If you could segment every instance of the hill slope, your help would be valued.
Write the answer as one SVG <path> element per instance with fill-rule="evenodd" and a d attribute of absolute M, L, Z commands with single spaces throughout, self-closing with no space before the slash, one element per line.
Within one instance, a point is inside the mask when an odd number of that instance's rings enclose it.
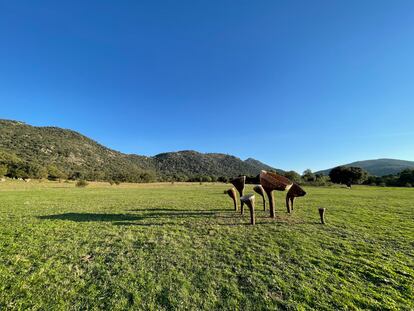
<path fill-rule="evenodd" d="M 257 175 L 262 169 L 274 169 L 258 161 L 253 164 L 249 160 L 243 161 L 235 156 L 217 153 L 208 153 L 204 154 L 194 151 L 180 151 L 178 152 L 174 152 L 158 154 L 153 158 L 157 171 L 170 176 L 176 175 L 179 176 L 195 176 L 199 175 L 216 176 L 225 176 L 227 177 L 236 176 L 240 174 L 247 175 Z"/>
<path fill-rule="evenodd" d="M 212 153 L 204 154 L 194 151 L 185 151 L 164 153 L 151 157 L 136 155 L 128 155 L 108 148 L 83 135 L 71 130 L 63 129 L 56 127 L 35 127 L 18 121 L 0 120 L 0 149 L 14 154 L 24 161 L 37 163 L 43 166 L 53 165 L 70 176 L 80 176 L 88 179 L 107 180 L 116 178 L 125 181 L 146 181 L 154 179 L 163 180 L 175 177 L 184 180 L 197 176 L 215 176 L 232 177 L 240 174 L 251 175 L 256 175 L 263 169 L 273 169 L 270 167 L 251 158 L 245 161 L 230 155 Z"/>
<path fill-rule="evenodd" d="M 263 163 L 262 162 L 252 158 L 249 158 L 244 161 L 245 162 L 249 164 L 254 167 L 255 167 L 255 169 L 260 171 L 263 170 L 273 170 L 279 173 L 284 173 L 286 172 L 280 169 L 276 169 Z"/>
<path fill-rule="evenodd" d="M 371 175 L 378 176 L 383 176 L 393 174 L 391 175 L 397 174 L 407 168 L 414 169 L 414 161 L 409 161 L 393 159 L 376 159 L 374 160 L 370 160 L 353 162 L 343 166 L 349 166 L 360 167 L 368 171 Z M 332 168 L 318 172 L 316 173 L 321 173 L 327 176 Z"/>

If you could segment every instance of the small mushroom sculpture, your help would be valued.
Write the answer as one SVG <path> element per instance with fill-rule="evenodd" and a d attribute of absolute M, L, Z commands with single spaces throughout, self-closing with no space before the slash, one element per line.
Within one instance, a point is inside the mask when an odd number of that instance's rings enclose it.
<path fill-rule="evenodd" d="M 251 225 L 255 225 L 255 198 L 254 194 L 251 194 L 243 196 L 240 199 L 242 203 L 246 204 L 248 207 L 250 211 L 250 221 Z"/>
<path fill-rule="evenodd" d="M 240 198 L 241 197 L 243 196 L 244 188 L 245 188 L 246 176 L 242 176 L 235 178 L 230 181 L 239 193 Z M 244 202 L 240 201 L 241 208 L 241 212 L 243 215 L 243 203 Z"/>
<path fill-rule="evenodd" d="M 235 188 L 231 188 L 226 191 L 226 192 L 233 200 L 234 206 L 234 210 L 236 211 L 238 210 L 237 205 L 237 194 Z"/>

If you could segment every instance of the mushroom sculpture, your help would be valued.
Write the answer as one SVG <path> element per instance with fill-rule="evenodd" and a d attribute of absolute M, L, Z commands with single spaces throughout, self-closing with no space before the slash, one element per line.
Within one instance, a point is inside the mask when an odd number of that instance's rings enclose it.
<path fill-rule="evenodd" d="M 237 194 L 235 188 L 231 188 L 226 191 L 226 192 L 233 200 L 234 205 L 234 209 L 236 212 L 238 208 L 237 207 Z"/>
<path fill-rule="evenodd" d="M 265 193 L 264 189 L 261 185 L 256 185 L 253 189 L 254 191 L 262 197 L 263 201 L 263 209 L 265 212 L 266 208 Z"/>
<path fill-rule="evenodd" d="M 243 196 L 244 188 L 245 188 L 246 176 L 241 176 L 236 178 L 235 178 L 230 181 L 234 186 L 239 193 L 240 198 L 241 197 Z M 244 202 L 240 201 L 241 209 L 241 214 L 243 214 L 243 203 Z"/>
<path fill-rule="evenodd" d="M 262 170 L 260 174 L 260 182 L 266 193 L 268 197 L 269 203 L 270 217 L 275 219 L 275 210 L 273 194 L 273 190 L 282 191 L 289 190 L 294 182 L 285 177 L 273 172 L 269 172 Z"/>
<path fill-rule="evenodd" d="M 292 210 L 293 212 L 294 200 L 297 197 L 301 197 L 306 195 L 306 193 L 298 184 L 294 183 L 293 184 L 287 193 L 286 198 L 286 202 L 287 212 L 290 213 L 291 213 Z M 289 203 L 290 200 L 290 205 Z"/>
<path fill-rule="evenodd" d="M 250 221 L 251 225 L 255 225 L 255 197 L 253 194 L 249 194 L 249 195 L 242 196 L 240 199 L 240 201 L 248 206 L 250 211 Z"/>

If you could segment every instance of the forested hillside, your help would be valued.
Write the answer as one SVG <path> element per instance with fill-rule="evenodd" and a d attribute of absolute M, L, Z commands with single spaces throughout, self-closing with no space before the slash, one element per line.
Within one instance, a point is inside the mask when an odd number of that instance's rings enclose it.
<path fill-rule="evenodd" d="M 34 127 L 18 121 L 0 120 L 0 165 L 6 175 L 23 178 L 39 178 L 48 177 L 54 179 L 63 178 L 97 180 L 111 180 L 140 182 L 172 180 L 184 181 L 189 180 L 215 180 L 220 178 L 224 180 L 231 177 L 241 175 L 256 175 L 263 169 L 273 169 L 258 161 L 251 159 L 244 161 L 234 156 L 222 154 L 204 154 L 194 151 L 187 151 L 164 153 L 151 157 L 136 155 L 128 155 L 108 148 L 83 135 L 71 130 L 63 129 L 56 127 Z"/>

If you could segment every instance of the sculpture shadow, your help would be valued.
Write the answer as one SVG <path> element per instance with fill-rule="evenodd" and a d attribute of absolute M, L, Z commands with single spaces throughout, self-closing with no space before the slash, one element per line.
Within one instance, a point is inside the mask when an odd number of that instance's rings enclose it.
<path fill-rule="evenodd" d="M 147 221 L 141 224 L 146 226 L 155 225 L 163 225 L 158 222 L 166 219 L 189 218 L 206 218 L 218 216 L 219 212 L 217 211 L 206 211 L 198 210 L 199 211 L 188 210 L 152 209 L 147 210 L 143 209 L 138 211 L 142 213 L 126 214 L 118 213 L 120 214 L 94 213 L 67 213 L 41 216 L 37 216 L 38 219 L 45 220 L 56 220 L 80 222 L 111 222 L 115 225 L 140 225 L 140 221 Z M 220 215 L 221 218 L 233 217 L 229 215 Z M 173 222 L 166 222 L 163 224 L 176 224 Z"/>
<path fill-rule="evenodd" d="M 100 221 L 104 222 L 127 221 L 132 221 L 141 220 L 143 217 L 131 214 L 110 214 L 88 213 L 65 213 L 63 214 L 48 215 L 36 217 L 43 220 L 66 220 L 78 222 L 83 222 Z"/>
<path fill-rule="evenodd" d="M 251 226 L 247 221 L 247 218 L 234 213 L 232 209 L 214 210 L 191 210 L 158 208 L 150 208 L 137 210 L 133 213 L 68 213 L 38 216 L 37 219 L 45 220 L 83 222 L 107 222 L 117 226 L 128 226 L 157 227 L 173 225 L 176 226 L 193 226 L 201 223 L 197 222 L 204 220 L 211 221 L 220 226 Z M 267 213 L 263 213 L 259 212 L 258 218 L 255 224 L 264 226 L 277 224 L 282 225 L 300 225 L 311 224 L 316 225 L 320 223 L 314 221 L 306 221 L 290 220 L 284 217 L 278 217 L 274 220 L 268 219 Z M 246 218 L 246 223 L 229 223 L 226 219 L 241 219 Z"/>
<path fill-rule="evenodd" d="M 131 209 L 127 211 L 132 212 L 174 212 L 172 213 L 181 212 L 185 212 L 183 213 L 190 212 L 202 212 L 200 213 L 209 212 L 207 213 L 214 212 L 227 212 L 230 210 L 228 209 L 224 209 L 222 208 L 205 210 L 199 209 L 183 209 L 165 208 L 144 208 L 140 209 Z"/>

